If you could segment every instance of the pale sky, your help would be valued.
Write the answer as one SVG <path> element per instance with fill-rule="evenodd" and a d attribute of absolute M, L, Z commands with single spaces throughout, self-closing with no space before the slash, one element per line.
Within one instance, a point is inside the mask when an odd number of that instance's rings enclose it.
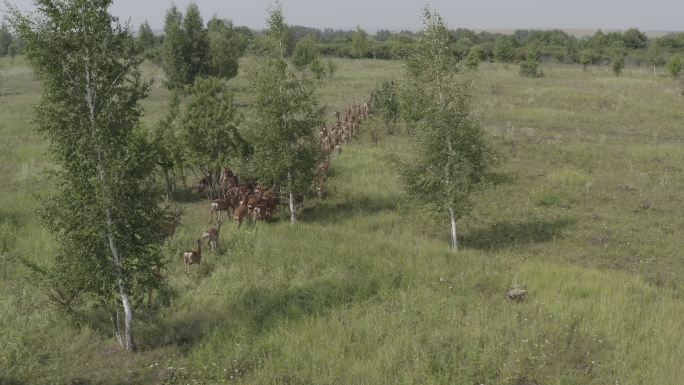
<path fill-rule="evenodd" d="M 428 2 L 442 15 L 450 28 L 463 27 L 473 29 L 547 29 L 553 28 L 601 29 L 624 29 L 635 27 L 645 31 L 684 31 L 684 0 L 470 0 L 466 1 L 444 0 L 282 0 L 286 20 L 290 24 L 322 28 L 354 29 L 357 25 L 371 32 L 381 28 L 396 30 L 408 29 L 415 30 L 420 29 L 420 10 Z M 244 25 L 257 29 L 263 28 L 267 10 L 274 0 L 195 0 L 206 22 L 214 13 L 221 18 L 231 19 L 235 25 Z M 148 20 L 153 29 L 161 29 L 165 12 L 172 4 L 172 0 L 113 0 L 112 12 L 123 21 L 130 20 L 135 28 L 144 20 Z M 24 10 L 32 9 L 32 0 L 8 0 Z M 174 0 L 175 5 L 184 10 L 191 0 Z M 3 7 L 0 0 L 0 15 Z"/>

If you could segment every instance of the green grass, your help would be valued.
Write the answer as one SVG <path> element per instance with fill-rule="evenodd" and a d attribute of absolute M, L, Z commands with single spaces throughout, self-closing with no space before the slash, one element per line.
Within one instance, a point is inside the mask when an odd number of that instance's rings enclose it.
<path fill-rule="evenodd" d="M 45 141 L 35 132 L 30 110 L 39 100 L 40 88 L 22 58 L 0 63 L 0 227 L 0 384 L 109 383 L 385 384 L 677 384 L 684 377 L 683 290 L 684 262 L 681 257 L 684 209 L 681 205 L 684 163 L 681 95 L 676 83 L 664 77 L 654 79 L 647 70 L 629 69 L 618 79 L 605 67 L 584 72 L 575 66 L 545 66 L 543 79 L 524 79 L 517 74 L 517 65 L 484 64 L 477 75 L 477 112 L 505 160 L 492 176 L 492 185 L 477 197 L 475 209 L 460 222 L 462 253 L 449 253 L 447 218 L 410 207 L 386 155 L 407 145 L 407 137 L 385 135 L 377 148 L 365 138 L 357 139 L 333 160 L 329 199 L 307 201 L 296 227 L 282 222 L 222 230 L 220 255 L 206 255 L 201 266 L 185 276 L 178 252 L 188 248 L 207 224 L 208 210 L 205 202 L 187 203 L 183 225 L 166 247 L 168 289 L 157 311 L 139 310 L 137 335 L 142 351 L 133 355 L 121 352 L 100 312 L 87 302 L 67 316 L 48 302 L 17 258 L 48 262 L 55 243 L 41 227 L 35 196 L 49 188 L 40 172 L 51 168 Z M 353 99 L 364 100 L 379 79 L 401 74 L 400 62 L 341 60 L 336 80 L 322 83 L 320 93 L 330 115 Z M 144 125 L 151 126 L 163 114 L 167 92 L 156 83 L 145 105 Z M 246 71 L 253 61 L 245 58 L 239 78 L 230 81 L 239 101 L 247 101 Z M 504 293 L 512 286 L 527 287 L 530 296 L 522 303 L 507 303 Z M 159 69 L 149 65 L 146 70 L 155 80 L 161 77 Z"/>

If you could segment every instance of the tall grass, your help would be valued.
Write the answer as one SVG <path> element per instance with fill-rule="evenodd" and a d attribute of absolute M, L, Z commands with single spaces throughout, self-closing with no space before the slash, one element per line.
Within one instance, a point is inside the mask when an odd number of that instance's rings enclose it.
<path fill-rule="evenodd" d="M 223 226 L 219 254 L 206 254 L 201 265 L 186 275 L 179 256 L 207 225 L 208 209 L 203 201 L 187 203 L 182 227 L 166 246 L 168 288 L 156 295 L 153 309 L 138 309 L 140 354 L 119 352 L 108 323 L 93 304 L 84 303 L 69 315 L 52 306 L 17 259 L 49 263 L 54 244 L 50 234 L 41 228 L 35 195 L 50 188 L 41 172 L 51 167 L 44 142 L 31 124 L 31 108 L 39 99 L 40 88 L 21 58 L 1 63 L 0 107 L 0 270 L 0 383 L 102 383 L 399 384 L 677 384 L 684 375 L 679 358 L 684 354 L 681 241 L 684 213 L 679 203 L 683 181 L 684 152 L 681 148 L 681 100 L 674 82 L 631 69 L 618 79 L 602 68 L 585 72 L 578 66 L 548 66 L 542 79 L 522 79 L 514 66 L 483 64 L 478 80 L 478 103 L 484 124 L 505 160 L 470 214 L 462 220 L 464 252 L 449 253 L 446 215 L 415 209 L 407 203 L 387 155 L 406 146 L 408 137 L 384 136 L 378 147 L 360 138 L 333 159 L 328 199 L 307 201 L 296 226 L 281 222 L 242 227 Z M 363 101 L 379 79 L 401 74 L 400 62 L 342 60 L 335 80 L 322 82 L 320 93 L 331 115 L 355 98 Z M 167 93 L 156 85 L 146 104 L 145 125 L 151 125 L 162 115 Z M 239 102 L 248 102 L 246 77 L 252 60 L 244 59 L 239 77 L 230 81 Z M 505 292 L 512 286 L 526 287 L 530 296 L 521 303 L 507 302 Z M 148 66 L 150 76 L 159 77 L 159 68 Z"/>

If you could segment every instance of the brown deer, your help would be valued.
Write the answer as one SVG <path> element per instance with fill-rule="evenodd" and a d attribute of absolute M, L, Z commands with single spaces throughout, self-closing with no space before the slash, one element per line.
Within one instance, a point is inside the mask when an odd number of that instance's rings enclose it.
<path fill-rule="evenodd" d="M 204 175 L 204 177 L 200 179 L 199 183 L 198 181 L 197 191 L 198 195 L 206 192 L 209 193 L 213 184 L 213 174 L 214 173 L 210 172 L 208 174 Z"/>
<path fill-rule="evenodd" d="M 240 204 L 234 211 L 233 218 L 237 224 L 237 228 L 239 229 L 244 219 L 247 215 L 249 211 L 248 204 L 249 198 L 249 194 L 244 194 L 241 199 Z"/>
<path fill-rule="evenodd" d="M 221 174 L 219 182 L 219 185 L 225 189 L 238 185 L 238 177 L 228 168 L 224 168 Z"/>
<path fill-rule="evenodd" d="M 208 239 L 211 253 L 214 253 L 217 249 L 218 241 L 222 222 L 219 220 L 217 223 L 217 228 L 210 228 L 205 231 L 202 235 L 202 242 Z"/>
<path fill-rule="evenodd" d="M 211 201 L 211 206 L 212 208 L 210 212 L 210 219 L 209 223 L 212 223 L 214 213 L 217 213 L 217 223 L 220 222 L 221 216 L 221 211 L 226 211 L 229 216 L 234 207 L 230 199 L 224 199 L 220 198 Z"/>
<path fill-rule="evenodd" d="M 162 267 L 160 265 L 156 265 L 151 267 L 150 266 L 151 274 L 155 281 L 161 286 L 163 281 L 164 281 L 164 277 L 161 271 Z M 150 308 L 152 307 L 152 301 L 153 291 L 156 289 L 151 286 L 147 288 L 147 307 Z M 159 292 L 159 287 L 156 288 Z"/>
<path fill-rule="evenodd" d="M 197 249 L 194 251 L 187 251 L 183 252 L 183 257 L 186 264 L 186 273 L 190 273 L 189 272 L 190 265 L 195 264 L 200 264 L 202 256 L 202 241 L 203 240 L 199 239 L 196 241 L 197 245 Z"/>

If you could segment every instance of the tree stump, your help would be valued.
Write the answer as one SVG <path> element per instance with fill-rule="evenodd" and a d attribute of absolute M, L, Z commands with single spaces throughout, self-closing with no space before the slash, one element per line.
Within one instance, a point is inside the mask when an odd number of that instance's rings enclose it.
<path fill-rule="evenodd" d="M 528 292 L 526 289 L 516 288 L 511 288 L 507 293 L 507 299 L 509 302 L 512 301 L 519 302 L 523 301 L 526 297 Z"/>

